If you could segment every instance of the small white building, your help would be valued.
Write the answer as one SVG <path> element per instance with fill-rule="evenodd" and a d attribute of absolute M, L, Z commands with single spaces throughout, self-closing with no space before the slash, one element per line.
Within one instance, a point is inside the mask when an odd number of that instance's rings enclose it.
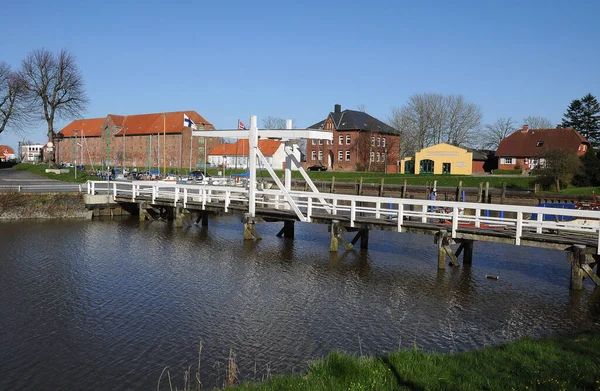
<path fill-rule="evenodd" d="M 27 163 L 38 163 L 42 161 L 42 155 L 45 145 L 41 144 L 22 144 L 21 147 L 21 161 Z"/>
<path fill-rule="evenodd" d="M 241 139 L 234 143 L 227 143 L 216 146 L 208 155 L 208 163 L 213 167 L 229 168 L 248 169 L 248 156 L 249 144 L 247 139 Z M 258 140 L 258 147 L 272 168 L 278 170 L 285 169 L 285 163 L 286 157 L 284 149 L 285 143 L 281 141 L 270 139 Z M 301 161 L 301 153 L 298 145 L 293 143 L 293 153 L 297 160 Z M 294 165 L 291 169 L 297 169 Z M 261 163 L 257 163 L 259 168 Z"/>

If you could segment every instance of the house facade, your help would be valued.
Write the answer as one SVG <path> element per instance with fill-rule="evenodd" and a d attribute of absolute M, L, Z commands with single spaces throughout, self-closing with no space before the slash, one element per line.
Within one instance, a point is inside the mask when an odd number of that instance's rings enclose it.
<path fill-rule="evenodd" d="M 45 146 L 44 144 L 22 144 L 20 154 L 20 160 L 25 163 L 40 163 L 42 160 L 43 153 Z"/>
<path fill-rule="evenodd" d="M 404 159 L 400 162 L 401 174 L 439 174 L 462 175 L 471 175 L 473 164 L 473 153 L 461 148 L 445 143 L 441 143 L 436 145 L 425 148 L 416 153 L 414 158 L 410 157 Z"/>
<path fill-rule="evenodd" d="M 73 163 L 97 166 L 101 165 L 135 167 L 167 167 L 172 169 L 203 166 L 207 155 L 205 153 L 221 143 L 221 139 L 213 137 L 207 138 L 191 136 L 192 129 L 184 123 L 184 115 L 193 121 L 200 130 L 214 130 L 214 126 L 194 110 L 173 112 L 131 115 L 118 115 L 110 114 L 103 118 L 93 118 L 73 121 L 59 132 L 55 141 L 57 149 L 57 161 L 61 163 Z"/>
<path fill-rule="evenodd" d="M 0 162 L 5 162 L 10 160 L 14 160 L 16 157 L 14 151 L 10 146 L 4 145 L 0 145 Z"/>
<path fill-rule="evenodd" d="M 208 161 L 211 167 L 216 167 L 234 169 L 247 169 L 249 163 L 248 159 L 249 143 L 248 139 L 240 139 L 233 143 L 225 143 L 214 147 L 208 155 Z M 266 139 L 258 141 L 258 148 L 265 157 L 271 167 L 278 170 L 285 169 L 285 165 L 286 155 L 284 149 L 286 143 L 276 140 Z M 301 158 L 301 153 L 298 145 L 293 143 L 293 154 L 299 162 Z M 257 162 L 259 169 L 261 163 Z M 291 169 L 297 169 L 293 165 Z"/>
<path fill-rule="evenodd" d="M 543 155 L 548 151 L 554 149 L 563 149 L 575 153 L 579 156 L 585 154 L 590 147 L 590 142 L 578 132 L 574 129 L 570 128 L 542 129 L 529 129 L 526 124 L 522 129 L 516 131 L 501 141 L 497 150 L 496 155 L 498 159 L 498 168 L 510 170 L 515 169 L 532 170 L 539 166 L 544 164 Z"/>
<path fill-rule="evenodd" d="M 330 112 L 326 119 L 311 126 L 309 128 L 333 132 L 333 141 L 308 139 L 306 150 L 306 166 L 321 165 L 331 170 L 340 171 L 358 171 L 362 170 L 396 172 L 398 163 L 400 140 L 398 131 L 388 125 L 364 112 L 349 110 L 341 110 L 341 105 L 335 104 L 333 112 Z"/>

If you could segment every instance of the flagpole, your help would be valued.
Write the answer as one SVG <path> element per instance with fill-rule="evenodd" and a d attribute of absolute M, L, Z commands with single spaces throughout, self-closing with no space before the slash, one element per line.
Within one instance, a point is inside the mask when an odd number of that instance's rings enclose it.
<path fill-rule="evenodd" d="M 235 168 L 237 174 L 238 166 L 238 152 L 239 140 L 241 139 L 237 139 L 236 142 L 236 151 L 235 164 Z M 238 131 L 239 129 L 240 121 L 238 117 L 237 123 L 238 121 L 237 125 Z"/>
<path fill-rule="evenodd" d="M 163 169 L 164 167 L 163 173 L 166 178 L 166 113 L 163 113 Z"/>
<path fill-rule="evenodd" d="M 192 171 L 192 154 L 193 148 L 192 150 L 193 139 L 192 135 L 194 130 L 191 126 L 190 131 L 190 145 L 189 164 L 189 173 L 193 172 Z"/>

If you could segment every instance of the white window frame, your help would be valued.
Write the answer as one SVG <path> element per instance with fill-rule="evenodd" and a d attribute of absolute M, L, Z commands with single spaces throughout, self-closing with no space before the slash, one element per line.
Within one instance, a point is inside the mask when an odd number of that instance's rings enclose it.
<path fill-rule="evenodd" d="M 351 157 L 350 150 L 346 150 L 346 161 L 350 161 L 351 159 Z"/>
<path fill-rule="evenodd" d="M 344 136 L 342 135 L 340 135 L 338 139 L 339 139 L 339 141 L 338 145 L 343 145 L 344 141 Z"/>
<path fill-rule="evenodd" d="M 339 151 L 338 152 L 338 161 L 343 161 L 343 151 L 341 150 Z"/>
<path fill-rule="evenodd" d="M 377 160 L 375 161 L 380 162 L 380 152 L 377 152 L 376 155 Z"/>
<path fill-rule="evenodd" d="M 379 137 L 377 137 L 377 147 L 380 147 L 381 145 L 381 138 Z"/>
<path fill-rule="evenodd" d="M 323 140 L 321 139 L 319 139 L 319 145 L 323 145 Z"/>
<path fill-rule="evenodd" d="M 316 152 L 317 151 L 313 150 L 311 156 L 311 160 L 314 161 L 316 160 Z"/>
<path fill-rule="evenodd" d="M 351 135 L 346 135 L 346 145 L 350 145 L 351 143 Z"/>
<path fill-rule="evenodd" d="M 371 146 L 375 146 L 375 136 L 372 136 L 371 139 Z"/>
<path fill-rule="evenodd" d="M 315 139 L 311 139 L 312 145 L 316 145 L 316 140 Z"/>
<path fill-rule="evenodd" d="M 382 162 L 385 162 L 386 160 L 386 154 L 384 151 L 382 154 Z"/>
<path fill-rule="evenodd" d="M 516 164 L 513 161 L 513 157 L 503 157 L 502 160 L 502 164 L 511 164 L 509 165 Z"/>
<path fill-rule="evenodd" d="M 375 153 L 374 152 L 370 152 L 370 161 L 373 162 L 374 162 L 374 158 L 376 157 L 374 157 Z"/>
<path fill-rule="evenodd" d="M 318 153 L 319 157 L 319 161 L 321 161 L 322 163 L 323 159 L 323 152 L 321 149 Z"/>
<path fill-rule="evenodd" d="M 385 148 L 386 146 L 386 139 L 384 136 L 382 139 L 382 147 Z"/>

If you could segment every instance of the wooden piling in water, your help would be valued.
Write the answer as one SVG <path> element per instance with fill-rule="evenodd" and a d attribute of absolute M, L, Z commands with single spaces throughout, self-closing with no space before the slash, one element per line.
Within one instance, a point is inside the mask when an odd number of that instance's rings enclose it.
<path fill-rule="evenodd" d="M 571 270 L 570 289 L 575 290 L 581 290 L 583 287 L 583 281 L 585 273 L 581 266 L 583 264 L 585 264 L 585 245 L 574 245 L 571 250 L 568 254 L 568 258 L 571 264 Z"/>
<path fill-rule="evenodd" d="M 407 181 L 405 178 L 404 183 L 402 189 L 401 199 L 402 198 L 406 198 L 407 192 Z"/>
<path fill-rule="evenodd" d="M 332 176 L 331 181 L 330 189 L 330 193 L 335 193 L 335 176 Z"/>
<path fill-rule="evenodd" d="M 456 196 L 455 200 L 458 201 L 462 201 L 461 197 L 462 195 L 462 179 L 458 184 L 456 192 Z"/>
<path fill-rule="evenodd" d="M 381 181 L 379 189 L 379 194 L 378 192 L 379 197 L 383 197 L 384 191 L 384 176 L 383 178 L 382 176 Z"/>
<path fill-rule="evenodd" d="M 244 224 L 244 240 L 252 240 L 256 239 L 258 240 L 262 239 L 262 238 L 255 229 L 255 218 L 253 217 L 248 213 L 246 213 L 243 220 Z"/>

